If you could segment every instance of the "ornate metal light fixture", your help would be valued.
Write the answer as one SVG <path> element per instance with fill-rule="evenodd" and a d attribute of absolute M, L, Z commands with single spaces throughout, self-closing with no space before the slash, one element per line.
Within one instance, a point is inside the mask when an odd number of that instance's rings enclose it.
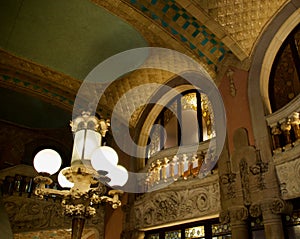
<path fill-rule="evenodd" d="M 85 219 L 94 216 L 97 212 L 93 206 L 103 202 L 111 204 L 114 210 L 122 204 L 118 196 L 124 193 L 120 190 L 110 190 L 106 195 L 106 185 L 111 186 L 122 186 L 128 181 L 128 172 L 123 166 L 117 165 L 118 161 L 118 154 L 110 147 L 102 145 L 102 139 L 108 130 L 109 122 L 90 115 L 90 112 L 83 112 L 82 115 L 71 122 L 72 131 L 74 134 L 74 142 L 72 155 L 71 166 L 61 170 L 58 176 L 59 184 L 64 188 L 71 188 L 68 190 L 62 190 L 52 189 L 48 187 L 53 182 L 49 176 L 56 173 L 59 169 L 61 165 L 61 159 L 59 154 L 55 151 L 51 149 L 45 149 L 36 154 L 34 161 L 34 166 L 39 174 L 34 180 L 38 184 L 34 193 L 42 198 L 45 196 L 54 195 L 62 197 L 62 205 L 64 209 L 64 214 L 72 217 L 72 239 L 77 239 L 81 238 L 84 225 Z"/>

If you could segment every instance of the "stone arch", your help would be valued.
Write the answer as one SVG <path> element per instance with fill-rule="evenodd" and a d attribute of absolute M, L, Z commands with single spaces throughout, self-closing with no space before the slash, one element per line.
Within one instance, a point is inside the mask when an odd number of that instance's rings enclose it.
<path fill-rule="evenodd" d="M 177 77 L 172 79 L 168 82 L 165 85 L 175 90 L 175 91 L 164 92 L 159 90 L 154 94 L 153 98 L 156 98 L 158 104 L 154 105 L 149 105 L 144 111 L 138 123 L 138 124 L 137 128 L 139 132 L 138 135 L 138 145 L 142 145 L 143 146 L 147 145 L 148 137 L 150 133 L 151 127 L 160 113 L 163 107 L 163 105 L 165 105 L 176 95 L 173 93 L 181 93 L 187 90 L 193 89 L 192 85 L 187 84 L 185 81 Z"/>
<path fill-rule="evenodd" d="M 269 78 L 273 62 L 278 51 L 282 43 L 300 21 L 300 13 L 299 4 L 296 0 L 292 0 L 279 12 L 265 30 L 256 45 L 257 46 L 253 54 L 251 67 L 249 71 L 249 78 L 248 93 L 253 130 L 256 146 L 261 149 L 262 159 L 270 160 L 271 156 L 271 149 L 270 147 L 268 130 L 265 119 L 265 116 L 271 113 L 270 102 L 269 104 L 268 88 Z"/>
<path fill-rule="evenodd" d="M 164 85 L 168 87 L 162 87 L 155 92 L 152 97 L 156 103 L 155 105 L 151 104 L 146 107 L 142 113 L 137 124 L 136 131 L 136 141 L 139 146 L 146 146 L 147 144 L 151 128 L 164 106 L 178 94 L 182 93 L 188 90 L 195 89 L 202 90 L 197 88 L 190 82 L 178 76 L 170 79 Z M 141 169 L 145 166 L 144 164 L 144 160 L 140 158 L 137 168 Z M 211 81 L 211 79 L 208 75 L 204 76 L 198 76 L 201 77 L 205 80 Z M 137 155 L 145 155 L 147 152 L 142 152 Z"/>

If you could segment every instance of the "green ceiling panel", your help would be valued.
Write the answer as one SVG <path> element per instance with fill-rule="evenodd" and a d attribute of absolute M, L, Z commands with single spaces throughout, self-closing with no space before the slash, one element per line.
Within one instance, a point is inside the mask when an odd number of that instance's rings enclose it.
<path fill-rule="evenodd" d="M 84 79 L 89 72 L 97 65 L 104 60 L 113 55 L 126 50 L 134 48 L 147 46 L 146 42 L 138 32 L 128 24 L 110 13 L 87 0 L 0 0 L 0 47 L 18 56 L 34 61 L 58 71 L 79 79 Z"/>

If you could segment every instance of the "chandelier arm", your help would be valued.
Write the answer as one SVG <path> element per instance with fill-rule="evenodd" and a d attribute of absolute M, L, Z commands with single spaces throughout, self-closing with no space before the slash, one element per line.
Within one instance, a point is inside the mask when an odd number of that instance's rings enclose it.
<path fill-rule="evenodd" d="M 117 194 L 113 196 L 113 198 L 106 196 L 101 196 L 100 198 L 100 202 L 110 203 L 113 209 L 115 209 L 119 207 L 120 205 L 121 207 L 121 201 L 119 199 L 119 194 L 118 196 Z"/>
<path fill-rule="evenodd" d="M 46 195 L 47 196 L 55 195 L 56 196 L 60 196 L 64 197 L 69 195 L 70 193 L 70 191 L 66 190 L 58 190 L 49 188 L 41 187 L 37 187 L 35 191 L 35 194 L 40 197 L 42 198 Z"/>

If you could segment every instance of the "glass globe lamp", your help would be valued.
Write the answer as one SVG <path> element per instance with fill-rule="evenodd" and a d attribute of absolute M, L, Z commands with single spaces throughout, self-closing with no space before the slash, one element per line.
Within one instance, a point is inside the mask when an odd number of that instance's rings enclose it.
<path fill-rule="evenodd" d="M 46 173 L 51 175 L 56 173 L 59 169 L 61 166 L 62 160 L 59 154 L 55 150 L 51 149 L 44 149 L 40 151 L 35 155 L 33 162 L 34 167 L 38 173 Z"/>
<path fill-rule="evenodd" d="M 118 160 L 118 156 L 115 150 L 112 148 L 108 146 L 100 146 L 102 147 L 98 147 L 93 153 L 91 160 L 92 167 L 97 171 L 104 171 L 108 172 L 112 170 L 113 168 L 117 166 Z"/>
<path fill-rule="evenodd" d="M 107 184 L 112 187 L 117 186 L 121 186 L 121 187 L 125 185 L 128 179 L 128 174 L 127 169 L 120 165 L 117 165 L 108 173 L 107 177 L 108 177 L 112 180 Z"/>
<path fill-rule="evenodd" d="M 58 181 L 59 185 L 63 188 L 72 188 L 74 185 L 75 184 L 71 182 L 62 174 L 64 173 L 62 173 L 64 169 L 67 169 L 71 167 L 67 167 L 65 168 L 59 172 L 58 177 Z"/>

